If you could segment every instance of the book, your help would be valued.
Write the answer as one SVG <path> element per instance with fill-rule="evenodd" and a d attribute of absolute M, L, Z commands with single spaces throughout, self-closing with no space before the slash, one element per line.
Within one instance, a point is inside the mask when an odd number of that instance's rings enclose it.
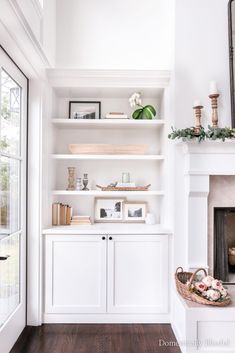
<path fill-rule="evenodd" d="M 58 203 L 53 203 L 52 206 L 52 225 L 54 226 L 58 225 Z"/>
<path fill-rule="evenodd" d="M 61 204 L 60 207 L 60 225 L 64 225 L 66 224 L 65 221 L 65 205 Z"/>
<path fill-rule="evenodd" d="M 71 221 L 71 225 L 90 225 L 91 223 L 90 216 L 73 216 L 72 220 Z"/>
<path fill-rule="evenodd" d="M 67 206 L 66 222 L 67 225 L 70 225 L 71 223 L 71 207 L 69 206 Z"/>
<path fill-rule="evenodd" d="M 107 113 L 105 116 L 106 119 L 128 119 L 128 115 L 124 113 L 118 112 L 109 112 L 111 113 Z"/>
<path fill-rule="evenodd" d="M 53 226 L 66 225 L 70 225 L 72 214 L 72 207 L 69 207 L 71 206 L 56 202 L 52 204 L 52 224 Z"/>
<path fill-rule="evenodd" d="M 117 187 L 136 187 L 136 184 L 133 182 L 126 183 L 118 182 L 116 186 Z"/>

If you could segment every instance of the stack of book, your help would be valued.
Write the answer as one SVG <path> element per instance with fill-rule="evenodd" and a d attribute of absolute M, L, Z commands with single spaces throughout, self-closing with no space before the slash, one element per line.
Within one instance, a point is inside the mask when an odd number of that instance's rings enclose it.
<path fill-rule="evenodd" d="M 107 119 L 128 119 L 128 115 L 124 113 L 120 112 L 111 112 L 105 115 L 106 120 Z"/>
<path fill-rule="evenodd" d="M 91 223 L 90 216 L 73 216 L 71 221 L 71 225 L 91 225 Z"/>
<path fill-rule="evenodd" d="M 52 224 L 53 226 L 64 225 L 70 225 L 71 223 L 72 212 L 72 208 L 68 205 L 67 205 L 60 203 L 53 203 L 52 206 Z"/>

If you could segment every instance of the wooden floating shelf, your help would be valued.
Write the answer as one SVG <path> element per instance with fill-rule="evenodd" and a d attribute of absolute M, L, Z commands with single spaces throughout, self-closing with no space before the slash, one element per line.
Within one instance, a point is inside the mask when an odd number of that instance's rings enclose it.
<path fill-rule="evenodd" d="M 156 196 L 163 196 L 164 192 L 160 190 L 139 191 L 104 191 L 98 190 L 80 191 L 74 190 L 76 191 L 60 190 L 55 190 L 51 192 L 54 195 L 75 196 L 101 196 L 99 197 L 106 196 Z"/>
<path fill-rule="evenodd" d="M 117 120 L 105 119 L 83 120 L 77 119 L 79 120 L 71 119 L 52 119 L 52 123 L 59 128 L 66 128 L 91 129 L 91 128 L 96 129 L 101 129 L 124 128 L 122 127 L 134 129 L 135 128 L 139 129 L 146 128 L 157 128 L 163 126 L 165 123 L 165 121 L 160 119 L 148 120 L 138 120 L 138 121 L 130 119 Z"/>
<path fill-rule="evenodd" d="M 153 161 L 157 161 L 164 160 L 166 156 L 162 155 L 100 155 L 80 154 L 54 154 L 53 153 L 52 158 L 58 160 L 136 160 Z"/>

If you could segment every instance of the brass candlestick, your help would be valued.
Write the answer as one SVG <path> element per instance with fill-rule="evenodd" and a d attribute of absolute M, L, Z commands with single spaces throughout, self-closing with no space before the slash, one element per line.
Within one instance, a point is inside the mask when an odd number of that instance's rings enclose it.
<path fill-rule="evenodd" d="M 203 106 L 199 105 L 200 106 L 196 106 L 192 108 L 195 110 L 196 122 L 194 130 L 195 135 L 201 134 L 200 133 L 200 131 L 202 127 L 201 123 L 201 119 Z"/>
<path fill-rule="evenodd" d="M 213 94 L 209 95 L 210 100 L 211 98 L 212 114 L 212 127 L 214 128 L 218 128 L 218 100 L 219 94 Z"/>

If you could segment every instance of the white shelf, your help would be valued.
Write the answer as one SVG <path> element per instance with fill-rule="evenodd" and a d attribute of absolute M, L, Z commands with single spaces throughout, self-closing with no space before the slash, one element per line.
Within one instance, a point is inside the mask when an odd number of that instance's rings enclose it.
<path fill-rule="evenodd" d="M 97 190 L 81 191 L 55 190 L 51 192 L 54 195 L 75 196 L 106 196 L 156 196 L 163 196 L 164 192 L 160 190 L 139 191 L 105 191 Z"/>
<path fill-rule="evenodd" d="M 61 235 L 68 234 L 74 235 L 85 234 L 103 234 L 101 235 L 108 234 L 135 234 L 133 235 L 142 234 L 140 235 L 147 234 L 172 234 L 172 231 L 158 224 L 152 225 L 141 224 L 121 223 L 111 223 L 107 224 L 101 223 L 96 223 L 91 225 L 67 226 L 57 226 L 47 228 L 43 230 L 43 234 L 51 235 L 54 234 L 63 234 Z"/>
<path fill-rule="evenodd" d="M 52 123 L 59 128 L 68 129 L 72 128 L 85 129 L 101 129 L 124 128 L 139 129 L 148 128 L 150 129 L 155 128 L 159 128 L 165 124 L 164 120 L 159 119 L 149 120 L 134 120 L 130 119 L 122 120 L 121 119 L 117 120 L 105 119 L 83 120 L 77 119 L 79 120 L 73 119 L 52 119 Z"/>
<path fill-rule="evenodd" d="M 52 158 L 58 160 L 134 160 L 155 161 L 160 161 L 165 159 L 165 155 L 100 155 L 80 154 L 54 154 L 53 153 Z"/>

